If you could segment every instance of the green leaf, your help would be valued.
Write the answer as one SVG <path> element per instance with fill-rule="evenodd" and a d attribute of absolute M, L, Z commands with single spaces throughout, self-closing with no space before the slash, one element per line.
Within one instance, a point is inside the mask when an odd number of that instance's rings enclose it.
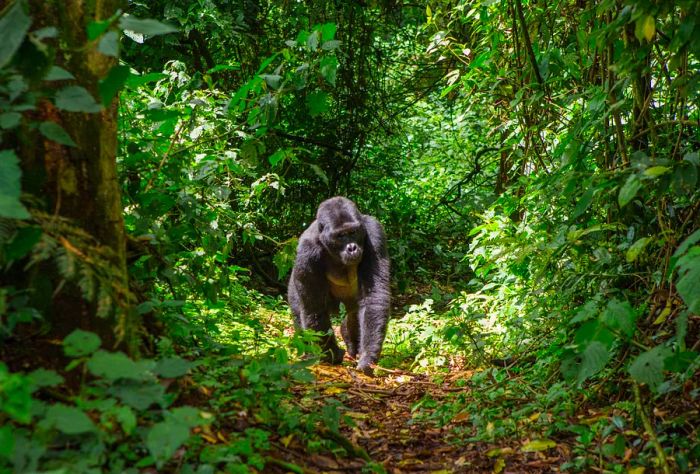
<path fill-rule="evenodd" d="M 574 209 L 571 219 L 575 219 L 581 215 L 587 210 L 591 203 L 594 195 L 598 188 L 588 188 L 582 196 Z"/>
<path fill-rule="evenodd" d="M 21 173 L 18 159 L 13 150 L 2 150 L 0 153 L 0 217 L 19 219 L 28 219 L 30 215 L 19 199 L 21 192 L 20 185 Z"/>
<path fill-rule="evenodd" d="M 336 81 L 338 62 L 336 56 L 329 56 L 321 59 L 320 64 L 320 73 L 329 84 L 335 85 Z"/>
<path fill-rule="evenodd" d="M 114 414 L 116 419 L 121 426 L 124 433 L 128 435 L 132 433 L 136 427 L 137 423 L 137 419 L 133 411 L 130 407 L 126 406 L 120 406 L 115 409 Z"/>
<path fill-rule="evenodd" d="M 189 370 L 195 366 L 196 364 L 176 356 L 162 359 L 157 361 L 154 370 L 155 373 L 160 376 L 166 378 L 172 378 L 179 377 L 186 374 Z"/>
<path fill-rule="evenodd" d="M 328 184 L 329 182 L 328 177 L 324 171 L 318 166 L 314 164 L 309 164 L 309 165 L 312 170 L 324 183 L 324 184 Z"/>
<path fill-rule="evenodd" d="M 16 112 L 8 112 L 0 114 L 0 128 L 5 129 L 11 129 L 17 127 L 20 123 L 22 117 L 20 113 Z"/>
<path fill-rule="evenodd" d="M 0 427 L 0 459 L 10 460 L 12 455 L 14 451 L 15 443 L 14 432 L 14 427 L 9 424 Z"/>
<path fill-rule="evenodd" d="M 9 8 L 4 11 L 0 20 L 0 68 L 6 66 L 20 47 L 28 31 L 31 24 L 31 18 L 25 14 L 23 6 L 24 2 L 16 1 Z"/>
<path fill-rule="evenodd" d="M 35 370 L 27 375 L 27 377 L 30 382 L 32 386 L 33 391 L 38 388 L 43 387 L 48 387 L 55 386 L 60 384 L 64 381 L 63 377 L 52 370 L 49 370 L 42 368 Z"/>
<path fill-rule="evenodd" d="M 643 174 L 646 176 L 653 177 L 657 177 L 667 173 L 669 173 L 673 170 L 671 168 L 664 166 L 654 166 L 648 168 L 644 170 Z"/>
<path fill-rule="evenodd" d="M 54 81 L 63 80 L 76 79 L 71 73 L 60 67 L 56 66 L 52 66 L 47 75 L 44 79 L 48 81 Z"/>
<path fill-rule="evenodd" d="M 597 314 L 598 308 L 598 302 L 595 300 L 588 300 L 584 305 L 580 307 L 575 315 L 569 322 L 569 324 L 574 324 L 580 322 L 586 321 L 591 319 Z"/>
<path fill-rule="evenodd" d="M 130 406 L 139 411 L 145 410 L 152 405 L 156 404 L 161 406 L 165 406 L 165 387 L 156 382 L 142 382 L 127 380 L 126 379 L 116 383 L 109 389 L 109 393 L 117 397 L 125 404 Z"/>
<path fill-rule="evenodd" d="M 626 260 L 630 263 L 635 261 L 638 257 L 641 252 L 647 245 L 652 239 L 645 237 L 639 239 L 630 246 L 626 253 Z"/>
<path fill-rule="evenodd" d="M 268 161 L 273 167 L 285 159 L 286 155 L 286 150 L 284 149 L 280 149 L 268 157 Z"/>
<path fill-rule="evenodd" d="M 171 458 L 175 452 L 189 437 L 189 427 L 185 424 L 172 420 L 157 423 L 151 428 L 146 437 L 146 447 L 154 458 L 161 462 L 166 461 Z"/>
<path fill-rule="evenodd" d="M 328 97 L 328 93 L 321 91 L 315 91 L 307 95 L 306 100 L 307 107 L 309 108 L 309 112 L 312 117 L 315 117 L 329 110 Z"/>
<path fill-rule="evenodd" d="M 134 361 L 121 352 L 109 352 L 101 350 L 92 355 L 86 366 L 92 374 L 110 380 L 126 379 L 142 381 L 153 377 L 151 371 L 155 364 L 150 360 Z"/>
<path fill-rule="evenodd" d="M 71 112 L 78 112 L 95 113 L 100 111 L 101 109 L 100 105 L 96 103 L 94 99 L 84 87 L 78 86 L 69 86 L 56 92 L 55 103 L 57 108 Z"/>
<path fill-rule="evenodd" d="M 608 304 L 605 310 L 601 316 L 602 321 L 609 327 L 614 330 L 618 330 L 629 339 L 632 337 L 636 329 L 636 315 L 630 304 L 626 301 L 620 301 L 616 299 L 612 299 Z"/>
<path fill-rule="evenodd" d="M 630 202 L 636 195 L 642 185 L 640 178 L 635 174 L 631 174 L 628 178 L 624 185 L 621 188 L 618 197 L 618 203 L 621 208 Z"/>
<path fill-rule="evenodd" d="M 80 434 L 95 431 L 95 426 L 91 419 L 82 411 L 78 408 L 61 404 L 56 404 L 49 407 L 46 413 L 44 421 L 49 426 L 53 427 L 66 434 Z"/>
<path fill-rule="evenodd" d="M 118 65 L 111 68 L 108 74 L 104 79 L 100 80 L 98 88 L 103 105 L 108 106 L 114 98 L 130 77 L 130 67 Z"/>
<path fill-rule="evenodd" d="M 169 77 L 165 74 L 161 73 L 149 73 L 142 75 L 137 75 L 131 74 L 126 82 L 126 86 L 130 88 L 135 88 L 148 83 L 157 81 Z"/>
<path fill-rule="evenodd" d="M 10 261 L 19 259 L 27 255 L 36 243 L 40 240 L 43 233 L 41 227 L 35 226 L 29 226 L 18 229 L 17 233 L 9 243 L 5 247 L 5 257 Z"/>
<path fill-rule="evenodd" d="M 521 451 L 526 452 L 535 452 L 544 451 L 555 447 L 558 445 L 555 441 L 548 439 L 540 439 L 531 441 L 525 444 L 521 447 Z"/>
<path fill-rule="evenodd" d="M 636 20 L 635 27 L 635 35 L 640 42 L 644 39 L 648 41 L 652 40 L 656 32 L 655 27 L 655 20 L 653 16 L 645 15 L 640 17 Z"/>
<path fill-rule="evenodd" d="M 191 406 L 174 407 L 171 411 L 171 415 L 174 420 L 191 428 L 205 424 L 207 424 L 207 420 L 202 417 L 199 409 Z"/>
<path fill-rule="evenodd" d="M 106 56 L 117 57 L 119 56 L 119 34 L 115 31 L 110 31 L 102 37 L 98 45 L 98 51 Z"/>
<path fill-rule="evenodd" d="M 108 20 L 98 21 L 94 21 L 89 23 L 86 28 L 88 40 L 92 41 L 96 39 L 102 35 L 109 27 L 111 22 Z"/>
<path fill-rule="evenodd" d="M 72 332 L 63 340 L 64 352 L 68 357 L 81 357 L 92 353 L 100 347 L 101 341 L 97 335 L 91 332 L 90 332 L 77 329 Z"/>
<path fill-rule="evenodd" d="M 132 31 L 132 32 L 144 35 L 153 36 L 178 32 L 178 29 L 172 26 L 153 19 L 139 19 L 130 15 L 124 15 L 120 20 L 119 24 L 122 29 Z"/>
<path fill-rule="evenodd" d="M 629 368 L 629 372 L 633 379 L 640 383 L 647 384 L 653 392 L 657 392 L 659 385 L 664 381 L 663 372 L 665 359 L 673 354 L 669 348 L 662 346 L 658 346 L 641 354 L 632 362 Z"/>
<path fill-rule="evenodd" d="M 676 289 L 691 312 L 700 314 L 700 246 L 694 246 L 686 254 L 677 260 L 675 267 L 678 271 L 678 276 Z"/>
<path fill-rule="evenodd" d="M 77 146 L 70 136 L 61 126 L 54 122 L 49 121 L 45 122 L 42 122 L 39 127 L 39 131 L 47 138 L 53 141 L 63 145 L 75 147 Z"/>
<path fill-rule="evenodd" d="M 321 37 L 322 41 L 329 41 L 334 39 L 337 28 L 335 23 L 329 23 L 324 23 L 321 27 Z"/>
<path fill-rule="evenodd" d="M 604 344 L 598 341 L 592 341 L 580 355 L 581 357 L 581 364 L 578 373 L 577 379 L 579 384 L 583 382 L 588 378 L 603 369 L 607 364 L 611 356 L 610 351 Z"/>

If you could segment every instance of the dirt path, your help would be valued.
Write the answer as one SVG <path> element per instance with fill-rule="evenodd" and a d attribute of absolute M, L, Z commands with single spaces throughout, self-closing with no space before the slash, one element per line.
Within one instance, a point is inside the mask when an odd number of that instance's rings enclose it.
<path fill-rule="evenodd" d="M 304 472 L 322 473 L 381 472 L 369 469 L 368 460 L 391 474 L 418 472 L 443 473 L 525 473 L 558 472 L 557 468 L 566 456 L 564 447 L 547 452 L 522 452 L 520 442 L 492 444 L 481 442 L 465 442 L 464 438 L 470 437 L 471 425 L 468 414 L 456 414 L 445 427 L 438 427 L 434 422 L 417 420 L 415 406 L 420 401 L 426 399 L 439 402 L 456 395 L 469 396 L 468 389 L 454 386 L 454 381 L 470 377 L 468 373 L 454 373 L 445 378 L 446 382 L 440 385 L 433 383 L 427 376 L 397 371 L 390 372 L 378 371 L 376 378 L 365 377 L 349 367 L 336 367 L 319 365 L 312 368 L 317 378 L 315 387 L 316 397 L 336 399 L 348 409 L 342 413 L 352 419 L 355 427 L 341 427 L 341 435 L 336 440 L 348 452 L 354 454 L 354 458 L 345 458 L 326 455 L 300 453 L 291 446 L 282 453 L 287 460 L 305 468 Z M 461 440 L 454 433 L 454 427 L 462 426 Z"/>

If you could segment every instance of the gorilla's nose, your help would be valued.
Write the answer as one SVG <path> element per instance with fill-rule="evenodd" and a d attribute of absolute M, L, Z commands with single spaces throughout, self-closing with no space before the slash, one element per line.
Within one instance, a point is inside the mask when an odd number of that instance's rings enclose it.
<path fill-rule="evenodd" d="M 349 243 L 346 248 L 347 253 L 352 255 L 357 253 L 358 251 L 358 247 L 356 243 Z"/>

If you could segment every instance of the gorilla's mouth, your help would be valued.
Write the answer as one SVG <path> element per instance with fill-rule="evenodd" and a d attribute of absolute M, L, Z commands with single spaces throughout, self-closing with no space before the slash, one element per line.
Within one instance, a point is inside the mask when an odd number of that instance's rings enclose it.
<path fill-rule="evenodd" d="M 352 254 L 344 251 L 340 253 L 341 261 L 344 265 L 348 266 L 355 265 L 359 264 L 362 258 L 362 251 L 358 251 Z"/>

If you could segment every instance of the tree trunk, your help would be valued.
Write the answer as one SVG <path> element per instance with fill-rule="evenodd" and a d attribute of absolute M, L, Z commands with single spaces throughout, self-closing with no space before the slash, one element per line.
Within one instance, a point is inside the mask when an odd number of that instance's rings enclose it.
<path fill-rule="evenodd" d="M 35 127 L 24 127 L 20 133 L 18 150 L 23 174 L 23 190 L 39 197 L 46 214 L 34 213 L 46 233 L 54 225 L 55 233 L 51 234 L 71 258 L 87 267 L 95 266 L 102 277 L 95 280 L 103 291 L 90 300 L 76 282 L 80 274 L 73 282 L 49 260 L 21 277 L 32 291 L 32 302 L 44 299 L 43 311 L 50 328 L 50 338 L 60 339 L 77 328 L 97 333 L 107 348 L 122 346 L 132 352 L 137 349 L 132 299 L 129 292 L 126 264 L 126 239 L 116 167 L 117 135 L 117 98 L 97 113 L 69 112 L 58 108 L 48 99 L 40 100 L 31 118 L 38 122 L 52 121 L 63 127 L 77 146 L 69 147 L 44 138 Z M 117 58 L 104 55 L 97 51 L 97 41 L 88 41 L 86 28 L 91 22 L 109 19 L 123 4 L 122 0 L 30 0 L 29 11 L 32 21 L 31 31 L 46 27 L 55 27 L 60 35 L 52 44 L 56 49 L 55 65 L 62 67 L 75 76 L 75 80 L 57 82 L 56 89 L 71 85 L 83 86 L 99 102 L 98 84 L 117 63 Z"/>

